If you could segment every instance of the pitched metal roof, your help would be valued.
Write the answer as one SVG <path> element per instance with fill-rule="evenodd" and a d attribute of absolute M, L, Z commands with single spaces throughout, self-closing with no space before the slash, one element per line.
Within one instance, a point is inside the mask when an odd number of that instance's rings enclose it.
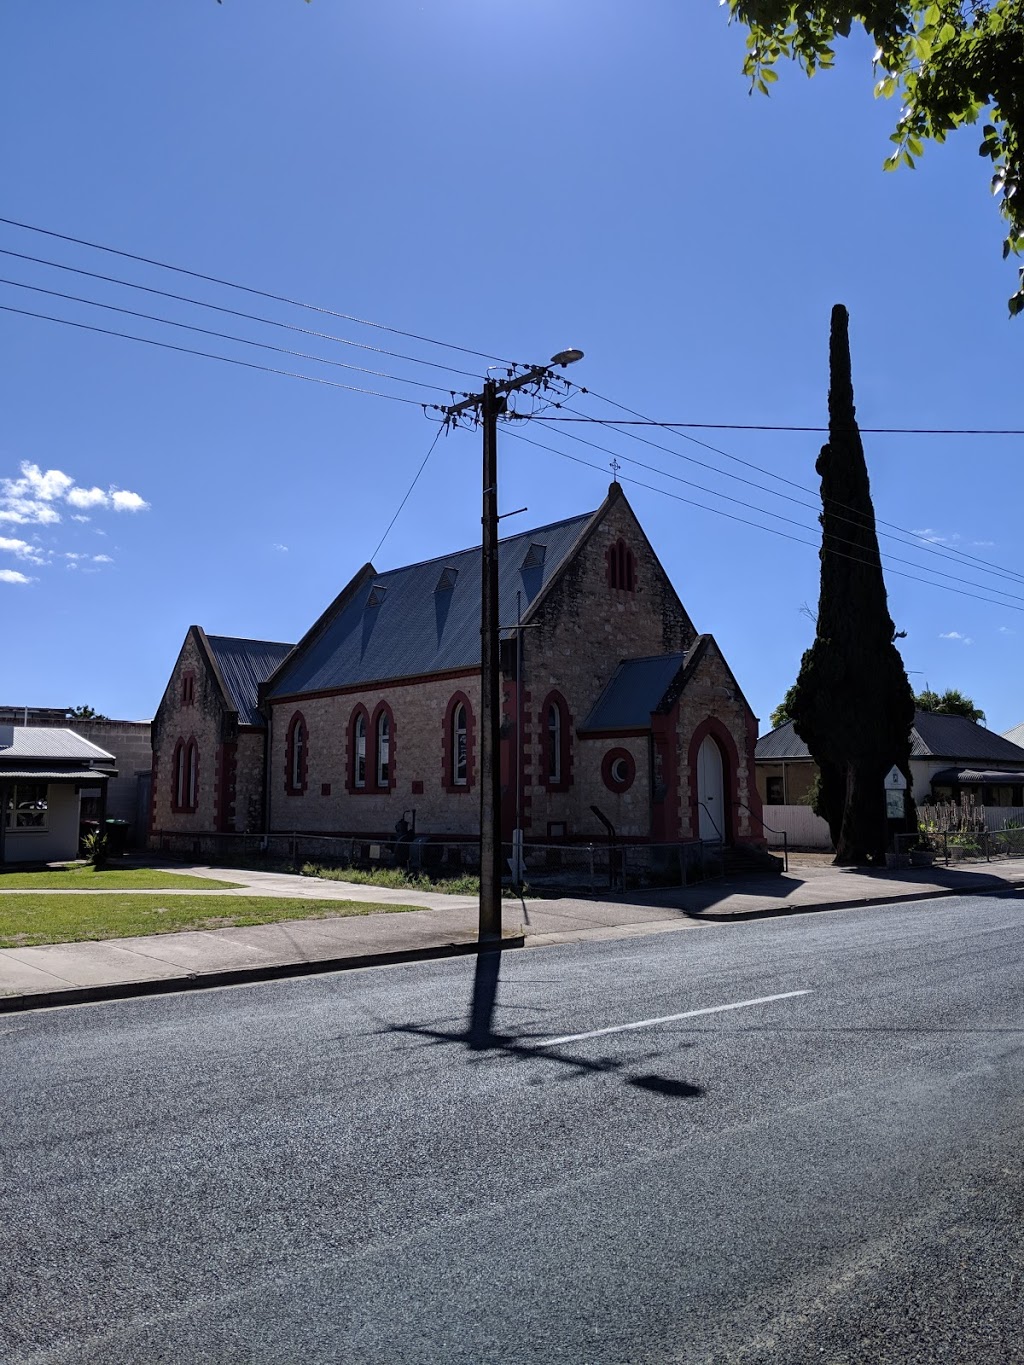
<path fill-rule="evenodd" d="M 1024 750 L 997 733 L 963 717 L 917 710 L 912 733 L 911 757 L 949 758 L 965 764 L 1001 764 L 1007 762 L 1024 764 Z"/>
<path fill-rule="evenodd" d="M 1016 745 L 1024 747 L 1024 721 L 1003 734 L 1003 738 Z"/>
<path fill-rule="evenodd" d="M 284 660 L 293 647 L 289 644 L 222 636 L 206 635 L 207 640 L 221 673 L 231 701 L 238 714 L 239 724 L 264 725 L 264 720 L 258 709 L 258 689 Z"/>
<path fill-rule="evenodd" d="M 658 706 L 686 658 L 685 652 L 622 660 L 588 717 L 580 728 L 581 732 L 614 732 L 631 729 L 651 728 L 651 714 Z"/>
<path fill-rule="evenodd" d="M 0 780 L 7 782 L 12 781 L 55 782 L 80 782 L 92 784 L 110 779 L 118 776 L 118 772 L 112 769 L 94 770 L 70 766 L 57 769 L 37 769 L 9 770 L 0 765 Z"/>
<path fill-rule="evenodd" d="M 1011 743 L 1008 739 L 965 718 L 917 710 L 911 734 L 911 758 L 949 758 L 965 764 L 980 763 L 1024 763 L 1024 748 Z M 805 743 L 796 734 L 791 721 L 758 739 L 754 755 L 758 761 L 810 759 L 810 753 Z"/>
<path fill-rule="evenodd" d="M 480 666 L 481 550 L 479 546 L 367 577 L 350 597 L 341 600 L 333 617 L 330 612 L 275 680 L 271 695 L 275 697 Z M 500 624 L 506 627 L 516 622 L 518 592 L 523 615 L 575 549 L 594 513 L 589 513 L 515 535 L 498 543 Z M 453 586 L 438 592 L 440 574 L 445 569 L 456 571 Z M 545 546 L 542 562 L 526 566 L 527 555 L 536 544 Z"/>
<path fill-rule="evenodd" d="M 968 768 L 962 769 L 951 767 L 933 773 L 930 779 L 933 785 L 953 784 L 1020 785 L 1024 779 L 1024 770 L 1020 769 L 981 770 Z"/>
<path fill-rule="evenodd" d="M 57 760 L 66 762 L 95 765 L 115 762 L 114 756 L 70 729 L 62 728 L 0 725 L 0 766 L 20 766 L 28 762 Z"/>

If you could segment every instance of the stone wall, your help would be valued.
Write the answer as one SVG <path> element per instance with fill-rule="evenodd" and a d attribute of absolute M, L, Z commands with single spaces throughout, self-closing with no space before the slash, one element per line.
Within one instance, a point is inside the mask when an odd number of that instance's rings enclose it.
<path fill-rule="evenodd" d="M 231 726 L 217 682 L 208 669 L 207 661 L 194 630 L 189 630 L 153 722 L 152 807 L 151 831 L 191 832 L 216 831 L 224 827 L 221 820 L 221 768 L 224 761 L 223 743 L 234 743 L 237 727 Z M 187 743 L 191 738 L 196 741 L 199 754 L 196 810 L 178 811 L 173 809 L 174 751 L 179 739 Z M 187 705 L 183 700 L 183 683 L 186 672 L 194 675 L 194 700 Z"/>
<path fill-rule="evenodd" d="M 270 774 L 271 829 L 276 832 L 362 833 L 393 837 L 395 825 L 408 810 L 416 809 L 416 833 L 476 836 L 479 830 L 479 674 L 466 674 L 276 703 L 273 708 Z M 349 726 L 355 707 L 362 705 L 370 718 L 382 700 L 390 706 L 394 720 L 391 741 L 391 785 L 386 791 L 376 791 L 369 762 L 365 790 L 349 791 Z M 444 766 L 444 728 L 449 702 L 456 692 L 466 693 L 473 714 L 469 785 L 456 793 L 448 791 Z M 308 730 L 306 786 L 302 793 L 289 792 L 287 768 L 287 735 L 293 716 L 300 710 Z M 368 735 L 368 757 L 372 759 L 372 736 Z"/>

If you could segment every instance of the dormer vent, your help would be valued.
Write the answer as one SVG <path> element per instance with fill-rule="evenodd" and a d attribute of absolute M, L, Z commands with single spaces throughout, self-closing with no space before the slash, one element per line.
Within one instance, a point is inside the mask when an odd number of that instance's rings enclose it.
<path fill-rule="evenodd" d="M 378 584 L 374 584 L 371 589 L 367 603 L 367 606 L 371 608 L 380 606 L 383 602 L 386 595 L 387 589 L 386 585 Z"/>
<path fill-rule="evenodd" d="M 458 575 L 458 569 L 451 567 L 445 567 L 442 571 L 435 588 L 435 592 L 448 592 L 454 589 Z"/>
<path fill-rule="evenodd" d="M 523 562 L 522 567 L 523 570 L 540 568 L 544 564 L 546 549 L 546 545 L 539 543 L 532 543 L 529 548 Z"/>

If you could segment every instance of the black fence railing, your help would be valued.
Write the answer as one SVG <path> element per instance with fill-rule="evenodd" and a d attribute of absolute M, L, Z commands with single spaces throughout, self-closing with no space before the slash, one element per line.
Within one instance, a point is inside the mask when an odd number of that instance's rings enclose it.
<path fill-rule="evenodd" d="M 982 829 L 962 831 L 933 831 L 896 835 L 894 842 L 894 862 L 897 867 L 929 866 L 938 863 L 947 866 L 958 863 L 989 862 L 1010 858 L 1024 857 L 1024 827 L 993 831 Z"/>
<path fill-rule="evenodd" d="M 313 864 L 328 869 L 399 869 L 443 883 L 479 873 L 479 842 L 474 840 L 444 840 L 422 837 L 393 840 L 300 833 L 250 834 L 192 834 L 175 831 L 158 831 L 150 836 L 149 850 L 175 859 L 260 868 L 285 868 L 295 872 Z M 669 843 L 525 843 L 522 850 L 521 880 L 513 878 L 511 843 L 502 846 L 503 881 L 508 887 L 523 884 L 531 892 L 596 894 L 648 887 L 687 886 L 723 875 L 723 846 L 720 840 L 694 840 Z"/>

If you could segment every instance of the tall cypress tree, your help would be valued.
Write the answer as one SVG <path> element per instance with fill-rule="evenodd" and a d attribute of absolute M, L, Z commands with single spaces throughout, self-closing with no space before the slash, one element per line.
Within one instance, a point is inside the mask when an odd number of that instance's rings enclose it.
<path fill-rule="evenodd" d="M 884 861 L 888 834 L 883 779 L 894 764 L 909 776 L 910 732 L 914 716 L 914 697 L 895 641 L 896 633 L 888 608 L 866 466 L 853 400 L 847 309 L 838 304 L 832 309 L 830 341 L 829 437 L 817 460 L 823 506 L 820 592 L 815 641 L 803 656 L 791 709 L 796 733 L 805 741 L 820 773 L 815 809 L 829 824 L 838 865 Z"/>

